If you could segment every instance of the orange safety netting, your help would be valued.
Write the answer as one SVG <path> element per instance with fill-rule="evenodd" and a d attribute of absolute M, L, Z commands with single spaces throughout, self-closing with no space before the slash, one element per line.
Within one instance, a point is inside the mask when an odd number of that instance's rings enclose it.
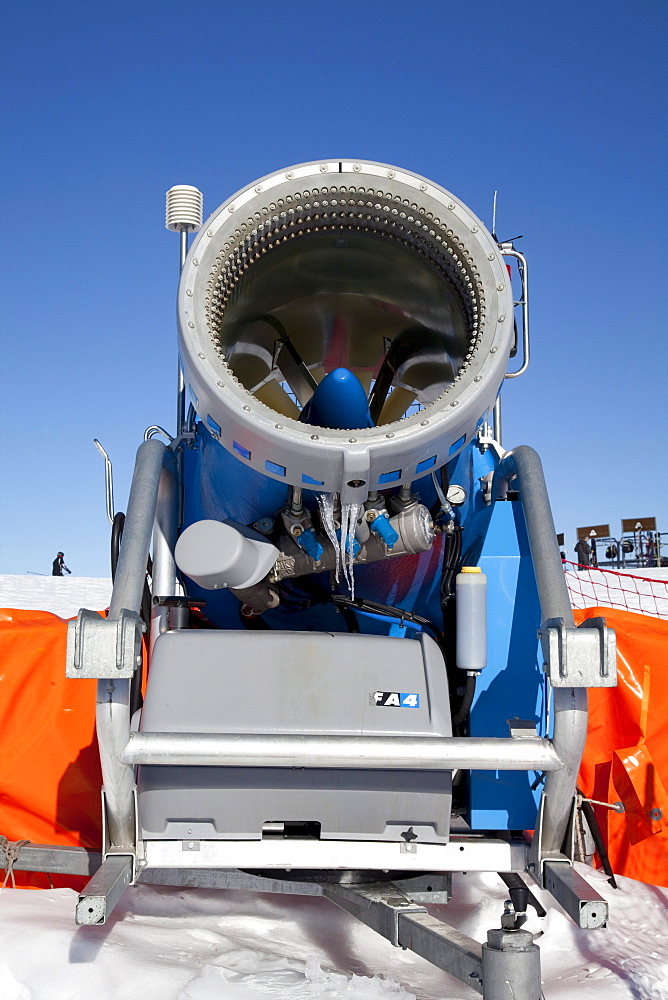
<path fill-rule="evenodd" d="M 565 560 L 563 565 L 572 608 L 610 607 L 668 619 L 668 578 L 642 576 L 595 567 L 582 566 Z"/>
<path fill-rule="evenodd" d="M 0 617 L 0 832 L 11 841 L 27 839 L 35 843 L 85 847 L 101 850 L 101 775 L 95 731 L 96 681 L 65 678 L 65 661 L 67 622 L 48 612 L 1 609 Z M 16 884 L 44 886 L 48 884 L 45 875 L 16 872 Z M 80 886 L 86 880 L 52 875 L 54 885 Z"/>
<path fill-rule="evenodd" d="M 668 745 L 666 721 L 668 717 L 668 622 L 658 618 L 602 607 L 574 611 L 577 624 L 586 618 L 603 616 L 617 635 L 618 686 L 614 688 L 595 688 L 589 690 L 589 724 L 588 737 L 580 773 L 580 787 L 585 797 L 607 803 L 622 802 L 624 812 L 616 812 L 604 806 L 593 805 L 614 872 L 651 884 L 668 886 Z"/>

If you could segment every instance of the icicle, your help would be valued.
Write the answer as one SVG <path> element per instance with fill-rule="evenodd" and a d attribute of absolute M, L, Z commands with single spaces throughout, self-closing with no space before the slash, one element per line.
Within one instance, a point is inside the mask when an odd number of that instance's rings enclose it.
<path fill-rule="evenodd" d="M 348 521 L 350 509 L 348 504 L 341 504 L 341 519 L 338 546 L 339 546 L 339 553 L 341 560 L 344 580 L 350 588 L 348 571 L 346 546 L 348 535 Z"/>
<path fill-rule="evenodd" d="M 334 494 L 324 493 L 317 496 L 322 525 L 335 551 L 336 559 L 335 579 L 338 584 L 341 578 L 341 570 L 344 579 L 354 599 L 354 572 L 353 563 L 355 551 L 355 534 L 358 520 L 362 510 L 362 504 L 341 504 L 341 520 L 339 538 L 337 535 L 334 520 Z"/>
<path fill-rule="evenodd" d="M 334 524 L 334 496 L 330 493 L 324 493 L 317 496 L 322 525 L 334 549 L 336 556 L 336 560 L 335 579 L 338 584 L 340 577 L 340 554 L 339 545 Z"/>
<path fill-rule="evenodd" d="M 358 519 L 361 513 L 361 503 L 342 504 L 341 515 L 341 554 L 344 576 L 349 588 L 352 600 L 354 598 L 354 577 L 355 535 Z"/>

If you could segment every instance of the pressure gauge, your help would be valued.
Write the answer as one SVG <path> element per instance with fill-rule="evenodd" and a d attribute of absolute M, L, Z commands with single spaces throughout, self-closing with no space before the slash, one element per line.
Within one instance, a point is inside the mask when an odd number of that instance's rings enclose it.
<path fill-rule="evenodd" d="M 453 484 L 448 488 L 447 495 L 447 499 L 449 503 L 455 506 L 462 505 L 466 499 L 466 492 L 463 487 Z"/>

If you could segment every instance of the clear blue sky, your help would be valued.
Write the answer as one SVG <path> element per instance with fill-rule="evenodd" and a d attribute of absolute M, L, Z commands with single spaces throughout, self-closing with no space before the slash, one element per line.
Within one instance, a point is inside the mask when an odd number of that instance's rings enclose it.
<path fill-rule="evenodd" d="M 47 572 L 58 548 L 76 575 L 108 575 L 108 526 L 104 511 L 103 464 L 91 441 L 98 436 L 114 459 L 117 508 L 124 509 L 136 449 L 149 423 L 174 428 L 178 238 L 164 229 L 164 191 L 174 184 L 192 183 L 204 191 L 206 215 L 238 188 L 275 168 L 322 157 L 370 158 L 407 167 L 447 187 L 490 223 L 493 190 L 499 189 L 497 232 L 504 239 L 524 233 L 521 245 L 531 263 L 533 358 L 528 374 L 504 387 L 504 445 L 531 444 L 543 455 L 558 530 L 566 532 L 569 552 L 579 524 L 609 522 L 615 534 L 621 517 L 656 515 L 668 532 L 668 349 L 666 345 L 666 3 L 647 0 L 561 0 L 554 2 L 471 0 L 282 0 L 5 0 L 0 5 L 3 61 L 2 258 L 2 465 L 0 573 Z"/>

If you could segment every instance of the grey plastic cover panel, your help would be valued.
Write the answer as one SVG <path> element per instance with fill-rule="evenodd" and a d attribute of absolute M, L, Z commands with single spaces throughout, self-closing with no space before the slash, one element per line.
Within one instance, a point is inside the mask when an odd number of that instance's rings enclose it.
<path fill-rule="evenodd" d="M 397 734 L 435 736 L 451 735 L 448 689 L 444 663 L 436 642 L 426 636 L 418 640 L 332 633 L 204 631 L 178 630 L 162 634 L 155 643 L 140 731 L 145 732 L 247 733 Z M 419 702 L 415 707 L 377 706 L 373 697 L 376 692 L 417 694 Z"/>
<path fill-rule="evenodd" d="M 418 640 L 322 633 L 174 632 L 163 633 L 156 641 L 140 728 L 145 732 L 299 733 L 451 736 L 448 688 L 444 661 L 435 642 L 425 635 Z M 141 766 L 138 779 L 140 820 L 144 837 L 152 839 L 260 839 L 265 823 L 319 823 L 321 839 L 401 840 L 411 827 L 420 842 L 442 843 L 448 840 L 451 797 L 451 773 L 299 768 L 261 768 Z M 393 695 L 408 696 L 403 708 Z"/>

